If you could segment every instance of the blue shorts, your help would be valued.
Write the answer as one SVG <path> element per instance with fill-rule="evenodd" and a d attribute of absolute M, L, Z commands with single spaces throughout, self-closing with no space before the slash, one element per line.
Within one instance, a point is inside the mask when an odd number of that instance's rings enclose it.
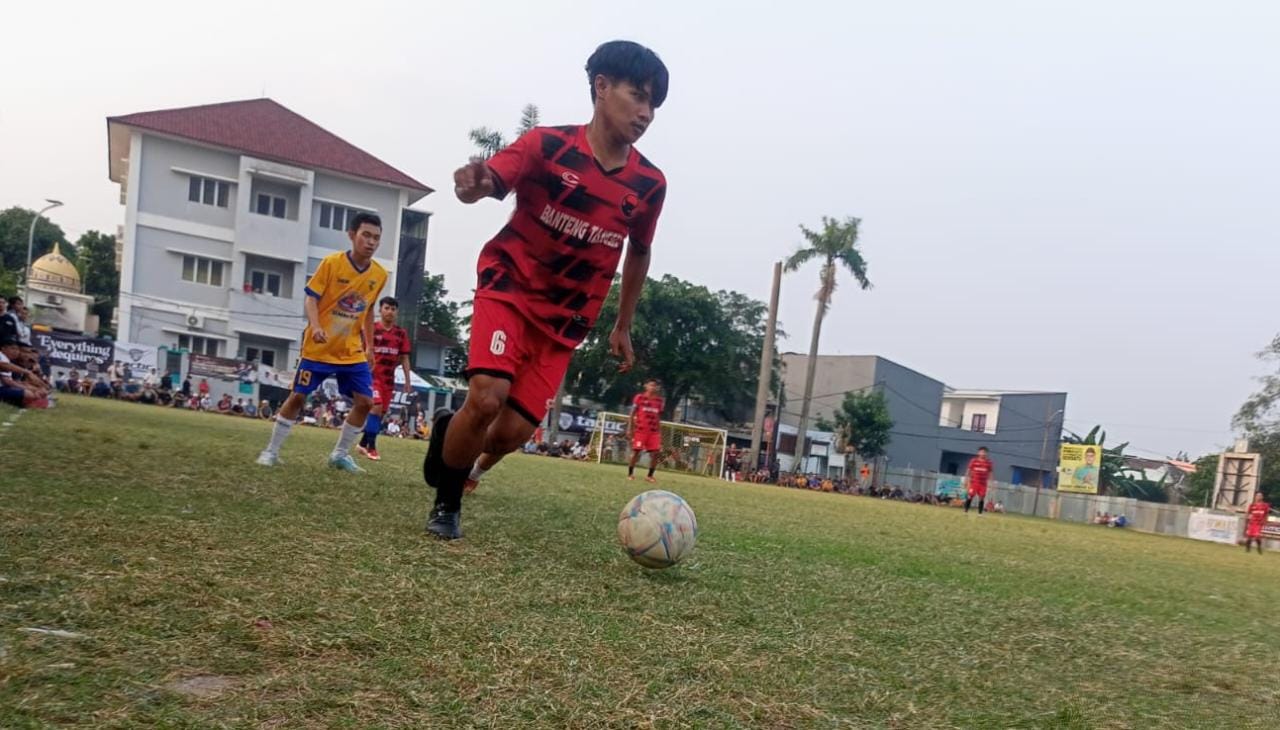
<path fill-rule="evenodd" d="M 340 394 L 350 397 L 354 394 L 372 397 L 372 376 L 368 361 L 350 364 L 334 364 L 302 359 L 299 363 L 292 386 L 293 393 L 309 394 L 320 387 L 321 383 L 332 375 L 336 378 Z"/>

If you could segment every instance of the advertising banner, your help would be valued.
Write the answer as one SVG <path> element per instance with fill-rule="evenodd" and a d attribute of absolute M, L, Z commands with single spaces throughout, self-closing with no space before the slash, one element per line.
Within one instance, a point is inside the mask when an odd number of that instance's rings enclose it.
<path fill-rule="evenodd" d="M 1102 456 L 1102 447 L 1095 445 L 1062 443 L 1060 456 L 1058 490 L 1062 492 L 1097 494 Z"/>
<path fill-rule="evenodd" d="M 255 382 L 257 378 L 257 372 L 252 364 L 238 360 L 194 353 L 190 353 L 189 358 L 189 373 L 193 376 L 251 383 Z"/>
<path fill-rule="evenodd" d="M 1232 515 L 1217 514 L 1209 511 L 1198 510 L 1189 516 L 1188 527 L 1188 536 L 1194 539 L 1217 542 L 1227 544 L 1235 544 L 1241 537 L 1240 521 L 1238 516 Z"/>
<path fill-rule="evenodd" d="M 107 339 L 79 335 L 33 330 L 32 335 L 33 345 L 46 355 L 52 367 L 73 368 L 94 372 L 105 371 L 112 361 L 116 344 Z"/>
<path fill-rule="evenodd" d="M 135 377 L 140 377 L 151 368 L 158 368 L 157 348 L 154 346 L 118 341 L 115 344 L 113 360 L 129 367 Z"/>

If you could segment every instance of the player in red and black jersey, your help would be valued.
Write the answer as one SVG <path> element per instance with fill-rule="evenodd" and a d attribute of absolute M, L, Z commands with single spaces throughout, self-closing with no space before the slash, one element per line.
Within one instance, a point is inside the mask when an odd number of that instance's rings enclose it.
<path fill-rule="evenodd" d="M 660 394 L 660 383 L 655 379 L 650 379 L 645 382 L 644 391 L 635 396 L 628 425 L 629 439 L 632 445 L 632 452 L 628 472 L 628 480 L 633 480 L 635 467 L 642 452 L 649 452 L 649 468 L 646 480 L 651 483 L 655 482 L 655 471 L 661 452 L 660 420 L 665 402 Z"/>
<path fill-rule="evenodd" d="M 485 245 L 479 257 L 470 340 L 467 399 L 457 414 L 438 412 L 424 463 L 424 479 L 438 491 L 426 530 L 444 539 L 460 538 L 460 508 L 464 487 L 526 441 L 538 425 L 567 370 L 573 350 L 591 331 L 621 261 L 622 279 L 618 317 L 609 338 L 611 351 L 622 359 L 620 370 L 629 370 L 635 360 L 629 334 L 636 304 L 649 267 L 649 252 L 667 188 L 663 174 L 633 147 L 644 133 L 667 95 L 668 70 L 654 52 L 633 42 L 615 41 L 601 45 L 588 60 L 586 68 L 595 113 L 585 126 L 537 127 L 487 161 L 475 160 L 455 172 L 455 194 L 464 203 L 516 193 L 516 208 L 507 224 Z"/>
<path fill-rule="evenodd" d="M 381 299 L 379 305 L 379 320 L 374 324 L 373 363 L 373 405 L 366 419 L 359 447 L 360 452 L 372 460 L 381 460 L 376 448 L 376 441 L 382 425 L 382 416 L 390 410 L 394 391 L 395 370 L 398 366 L 404 370 L 404 392 L 411 393 L 410 360 L 411 341 L 406 330 L 395 324 L 398 311 L 398 301 L 393 297 L 388 296 Z"/>
<path fill-rule="evenodd" d="M 994 466 L 988 456 L 988 449 L 980 446 L 977 456 L 970 461 L 967 470 L 968 488 L 964 507 L 965 513 L 969 511 L 972 501 L 977 497 L 979 514 L 983 514 L 988 489 Z"/>

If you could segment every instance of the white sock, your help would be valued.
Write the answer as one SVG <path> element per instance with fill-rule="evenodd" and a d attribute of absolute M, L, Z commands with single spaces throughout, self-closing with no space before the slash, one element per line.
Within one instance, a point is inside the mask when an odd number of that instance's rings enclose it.
<path fill-rule="evenodd" d="M 265 451 L 277 455 L 283 443 L 290 433 L 294 423 L 277 415 L 269 443 Z"/>
<path fill-rule="evenodd" d="M 474 481 L 479 481 L 488 470 L 480 467 L 478 460 L 473 467 L 469 478 Z"/>
<path fill-rule="evenodd" d="M 344 421 L 342 427 L 342 431 L 337 443 L 331 456 L 338 457 L 348 456 L 352 446 L 363 431 L 363 425 L 357 426 L 353 426 Z"/>

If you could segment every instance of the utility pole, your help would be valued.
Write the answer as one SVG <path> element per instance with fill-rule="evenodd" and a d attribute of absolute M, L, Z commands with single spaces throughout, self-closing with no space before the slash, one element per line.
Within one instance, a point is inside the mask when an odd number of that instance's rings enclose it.
<path fill-rule="evenodd" d="M 1040 463 L 1043 468 L 1047 459 L 1047 442 L 1051 423 L 1054 418 L 1059 415 L 1064 415 L 1064 410 L 1059 410 L 1052 414 L 1049 414 L 1049 403 L 1046 399 L 1046 405 L 1045 409 L 1046 413 Z M 1049 472 L 1042 468 L 1040 481 L 1037 485 L 1034 499 L 1032 516 L 1036 516 L 1038 509 L 1038 504 L 1045 479 Z"/>
<path fill-rule="evenodd" d="M 765 337 L 761 353 L 756 398 L 756 405 L 752 431 L 751 444 L 747 461 L 753 473 L 757 467 L 763 431 L 763 422 L 765 418 L 775 343 L 777 314 L 779 302 L 782 262 L 776 262 L 774 266 L 771 295 Z M 780 414 L 775 414 L 775 431 L 780 420 Z"/>

